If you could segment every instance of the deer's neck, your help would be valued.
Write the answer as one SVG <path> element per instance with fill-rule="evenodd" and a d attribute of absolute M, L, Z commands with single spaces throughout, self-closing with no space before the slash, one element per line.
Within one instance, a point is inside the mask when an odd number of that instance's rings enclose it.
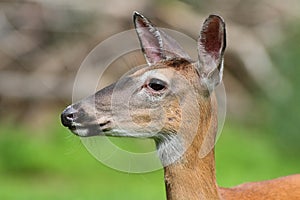
<path fill-rule="evenodd" d="M 165 181 L 166 184 L 167 200 L 180 200 L 187 199 L 191 200 L 208 199 L 220 199 L 216 182 L 215 171 L 215 165 L 214 150 L 213 146 L 215 141 L 215 137 L 217 130 L 217 119 L 216 112 L 212 110 L 210 106 L 204 108 L 210 111 L 200 117 L 200 122 L 198 125 L 198 131 L 191 143 L 181 157 L 176 161 L 169 165 L 164 165 Z M 163 161 L 164 157 L 163 156 L 169 152 L 161 152 L 161 160 Z M 180 140 L 174 141 L 172 142 L 180 144 Z M 207 111 L 202 108 L 201 112 L 203 113 Z M 182 150 L 178 146 L 177 150 Z"/>
<path fill-rule="evenodd" d="M 164 168 L 167 197 L 168 200 L 181 200 L 186 199 L 193 200 L 220 199 L 219 196 L 216 181 L 215 174 L 214 151 L 213 149 L 206 157 L 200 159 L 193 155 L 188 155 L 184 157 L 182 162 L 173 164 L 168 166 Z"/>

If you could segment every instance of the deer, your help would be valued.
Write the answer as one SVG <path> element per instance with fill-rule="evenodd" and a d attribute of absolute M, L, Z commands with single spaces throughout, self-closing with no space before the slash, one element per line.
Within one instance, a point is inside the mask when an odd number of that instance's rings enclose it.
<path fill-rule="evenodd" d="M 226 46 L 226 34 L 225 23 L 222 17 L 214 14 L 208 16 L 204 22 L 197 41 L 198 55 L 198 60 L 194 62 L 178 43 L 174 39 L 158 28 L 148 19 L 138 12 L 134 12 L 133 17 L 136 32 L 147 64 L 122 78 L 121 84 L 114 83 L 85 98 L 80 101 L 69 106 L 61 113 L 61 123 L 79 137 L 102 136 L 144 138 L 154 139 L 157 154 L 164 168 L 164 176 L 167 200 L 230 199 L 246 200 L 251 199 L 280 199 L 292 200 L 300 199 L 300 174 L 293 175 L 260 182 L 245 183 L 231 188 L 219 187 L 216 182 L 214 148 L 208 148 L 215 143 L 218 125 L 217 116 L 217 106 L 215 88 L 222 82 L 224 53 Z M 121 101 L 112 105 L 112 96 L 122 99 L 126 94 L 130 94 L 128 105 Z M 204 156 L 199 156 L 203 150 L 207 152 Z M 119 111 L 112 113 L 112 108 Z"/>

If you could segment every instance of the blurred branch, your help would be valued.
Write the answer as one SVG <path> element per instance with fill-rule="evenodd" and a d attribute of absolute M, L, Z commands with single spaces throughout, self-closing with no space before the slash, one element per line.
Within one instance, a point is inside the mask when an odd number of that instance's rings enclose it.
<path fill-rule="evenodd" d="M 31 99 L 58 99 L 56 98 L 63 99 L 70 99 L 72 91 L 72 82 L 73 82 L 72 78 L 60 77 L 53 75 L 42 74 L 38 76 L 31 74 L 16 72 L 3 72 L 3 70 L 0 74 L 0 95 L 10 98 Z"/>

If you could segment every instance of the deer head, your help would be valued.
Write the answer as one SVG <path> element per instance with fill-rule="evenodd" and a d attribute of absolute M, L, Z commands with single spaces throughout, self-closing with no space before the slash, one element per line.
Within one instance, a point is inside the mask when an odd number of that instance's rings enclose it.
<path fill-rule="evenodd" d="M 135 27 L 147 65 L 129 72 L 117 82 L 78 102 L 67 107 L 61 115 L 62 124 L 67 127 L 76 135 L 84 137 L 101 135 L 123 137 L 152 138 L 156 141 L 158 149 L 162 148 L 161 157 L 168 157 L 167 162 L 171 162 L 184 152 L 186 142 L 194 137 L 190 130 L 192 126 L 198 131 L 211 115 L 212 109 L 211 97 L 214 89 L 222 80 L 223 64 L 223 56 L 225 48 L 225 24 L 219 16 L 211 15 L 204 22 L 198 41 L 198 61 L 194 62 L 173 38 L 157 28 L 146 18 L 135 11 L 133 18 Z"/>

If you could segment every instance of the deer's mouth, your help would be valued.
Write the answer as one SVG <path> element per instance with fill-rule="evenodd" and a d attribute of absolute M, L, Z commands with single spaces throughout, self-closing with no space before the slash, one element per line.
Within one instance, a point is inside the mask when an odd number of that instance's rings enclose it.
<path fill-rule="evenodd" d="M 109 121 L 98 124 L 90 125 L 84 125 L 80 124 L 72 125 L 68 127 L 71 132 L 80 137 L 84 137 L 99 136 L 106 135 L 107 132 L 110 132 L 111 129 L 109 125 L 112 123 Z"/>
<path fill-rule="evenodd" d="M 69 106 L 62 112 L 61 117 L 61 121 L 63 125 L 64 126 L 68 128 L 73 133 L 78 136 L 83 137 L 97 136 L 101 135 L 105 135 L 109 132 L 110 132 L 112 125 L 111 121 L 108 117 L 98 118 L 89 115 L 82 109 L 78 109 L 76 105 L 73 105 Z"/>

